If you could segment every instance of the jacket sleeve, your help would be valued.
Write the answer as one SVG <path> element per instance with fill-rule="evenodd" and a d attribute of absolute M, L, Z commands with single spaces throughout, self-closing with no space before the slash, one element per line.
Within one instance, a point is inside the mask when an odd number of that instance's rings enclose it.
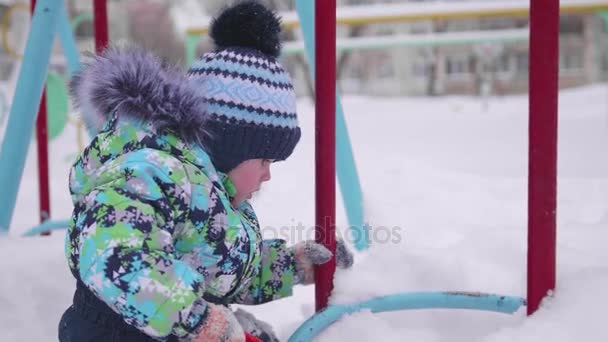
<path fill-rule="evenodd" d="M 256 275 L 247 286 L 233 297 L 232 301 L 237 304 L 256 305 L 291 296 L 293 292 L 295 269 L 295 265 L 293 253 L 286 245 L 285 240 L 279 239 L 268 239 L 262 241 L 260 261 L 254 274 Z M 259 224 L 255 213 L 249 203 L 246 201 L 241 205 L 240 210 L 254 226 L 253 228 L 259 230 Z"/>
<path fill-rule="evenodd" d="M 250 285 L 233 298 L 235 304 L 258 305 L 293 295 L 293 291 L 295 268 L 293 254 L 287 247 L 285 241 L 280 239 L 271 239 L 267 240 L 263 240 L 261 252 L 261 261 L 258 267 L 257 276 L 251 281 Z"/>
<path fill-rule="evenodd" d="M 79 276 L 86 286 L 123 318 L 126 322 L 153 337 L 160 338 L 173 334 L 186 339 L 195 336 L 202 325 L 207 306 L 203 300 L 204 282 L 203 276 L 185 263 L 176 258 L 173 239 L 187 213 L 189 202 L 189 189 L 181 189 L 157 166 L 140 161 L 135 163 L 127 163 L 103 176 L 109 180 L 93 189 L 85 198 L 80 211 L 73 222 L 79 238 L 70 240 L 79 251 Z"/>

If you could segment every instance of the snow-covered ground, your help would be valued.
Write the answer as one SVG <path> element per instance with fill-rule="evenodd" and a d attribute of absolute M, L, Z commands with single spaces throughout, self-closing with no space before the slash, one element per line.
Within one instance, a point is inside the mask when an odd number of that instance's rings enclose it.
<path fill-rule="evenodd" d="M 344 106 L 364 192 L 367 219 L 375 234 L 371 251 L 357 254 L 354 269 L 337 273 L 333 301 L 337 303 L 356 302 L 379 295 L 426 290 L 469 290 L 526 296 L 527 149 L 527 97 L 492 98 L 486 112 L 478 99 L 465 97 L 413 98 L 382 98 L 346 97 Z M 353 315 L 332 326 L 319 337 L 318 341 L 493 341 L 608 341 L 603 311 L 608 304 L 608 262 L 608 191 L 608 85 L 599 85 L 561 92 L 560 103 L 558 217 L 558 283 L 555 295 L 532 318 L 519 311 L 514 315 L 452 310 L 435 310 Z M 28 159 L 10 236 L 0 238 L 0 341 L 56 341 L 56 326 L 62 312 L 70 303 L 74 284 L 63 257 L 63 233 L 59 232 L 50 237 L 22 238 L 18 236 L 35 224 L 37 217 L 36 157 L 32 153 Z M 307 236 L 296 234 L 300 229 L 288 227 L 314 227 L 314 111 L 309 99 L 298 102 L 304 137 L 292 158 L 273 167 L 273 179 L 253 201 L 266 235 L 287 235 L 292 243 Z M 248 309 L 272 324 L 281 338 L 286 340 L 297 327 L 314 312 L 314 288 L 298 288 L 294 297 Z M 68 169 L 77 149 L 75 131 L 69 126 L 64 134 L 51 144 L 53 218 L 67 219 L 72 208 L 67 188 Z M 338 225 L 342 234 L 346 225 L 342 205 L 338 200 Z"/>

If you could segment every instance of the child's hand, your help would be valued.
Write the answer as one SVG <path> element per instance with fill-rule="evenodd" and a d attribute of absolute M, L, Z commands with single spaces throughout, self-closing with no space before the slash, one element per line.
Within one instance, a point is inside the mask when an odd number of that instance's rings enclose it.
<path fill-rule="evenodd" d="M 313 241 L 308 240 L 306 241 L 300 242 L 291 247 L 294 254 L 296 273 L 296 283 L 303 284 L 312 284 L 314 281 L 314 266 L 317 265 L 323 264 L 329 261 L 333 255 L 326 247 Z M 353 255 L 346 247 L 342 240 L 337 240 L 337 258 L 336 262 L 338 267 L 343 268 L 350 268 L 353 263 Z"/>
<path fill-rule="evenodd" d="M 233 313 L 229 308 L 222 305 L 217 305 L 209 303 L 204 323 L 198 335 L 195 339 L 195 342 L 220 341 L 235 342 L 246 342 L 245 332 Z"/>

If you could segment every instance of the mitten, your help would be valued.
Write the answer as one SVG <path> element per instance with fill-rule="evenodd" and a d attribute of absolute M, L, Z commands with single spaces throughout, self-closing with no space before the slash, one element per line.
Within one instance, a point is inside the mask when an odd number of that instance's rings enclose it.
<path fill-rule="evenodd" d="M 204 322 L 194 342 L 222 341 L 231 342 L 245 342 L 245 333 L 242 327 L 233 313 L 229 308 L 222 305 L 208 304 L 207 312 L 204 317 Z"/>
<path fill-rule="evenodd" d="M 354 256 L 346 246 L 343 240 L 339 239 L 337 242 L 336 251 L 336 257 L 337 267 L 344 269 L 347 269 L 353 266 L 354 260 Z"/>
<path fill-rule="evenodd" d="M 300 242 L 291 247 L 294 256 L 296 275 L 296 283 L 303 284 L 312 284 L 314 281 L 314 266 L 317 265 L 323 264 L 329 261 L 333 255 L 326 247 L 313 241 L 308 240 L 306 241 Z M 353 263 L 353 255 L 346 247 L 342 240 L 337 240 L 337 259 L 336 261 L 337 267 L 344 268 L 350 268 Z"/>
<path fill-rule="evenodd" d="M 246 311 L 239 308 L 234 313 L 235 316 L 240 324 L 246 332 L 259 339 L 263 342 L 279 342 L 279 340 L 276 336 L 271 326 L 267 323 L 263 321 L 256 319 L 254 315 Z"/>

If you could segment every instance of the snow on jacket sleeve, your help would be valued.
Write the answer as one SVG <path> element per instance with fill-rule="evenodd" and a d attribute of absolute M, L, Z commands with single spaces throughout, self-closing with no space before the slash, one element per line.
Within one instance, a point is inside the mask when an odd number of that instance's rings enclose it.
<path fill-rule="evenodd" d="M 188 192 L 178 186 L 174 180 L 153 164 L 140 161 L 126 162 L 101 176 L 106 182 L 99 182 L 86 196 L 83 203 L 77 206 L 72 231 L 78 231 L 79 238 L 70 240 L 79 251 L 78 270 L 80 279 L 91 290 L 129 323 L 150 336 L 160 338 L 172 334 L 187 339 L 195 336 L 200 328 L 207 305 L 202 299 L 204 290 L 204 277 L 176 257 L 171 234 L 184 215 L 174 208 L 181 207 L 185 213 L 190 200 Z"/>

